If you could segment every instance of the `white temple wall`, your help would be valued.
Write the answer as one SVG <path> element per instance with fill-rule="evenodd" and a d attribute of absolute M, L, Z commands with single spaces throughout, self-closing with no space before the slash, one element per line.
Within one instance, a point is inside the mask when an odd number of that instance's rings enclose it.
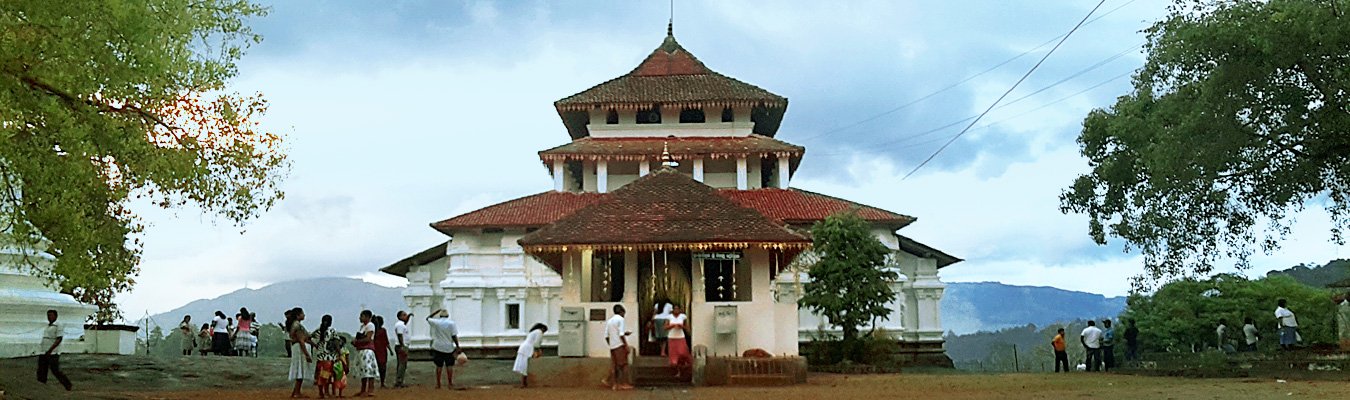
<path fill-rule="evenodd" d="M 60 293 L 42 279 L 34 276 L 25 266 L 31 263 L 40 268 L 49 268 L 53 261 L 44 253 L 27 252 L 8 247 L 0 242 L 0 358 L 21 357 L 35 355 L 45 351 L 40 347 L 43 332 L 47 324 L 47 310 L 57 310 L 58 318 L 63 330 L 62 352 L 69 353 L 95 352 L 102 350 L 80 339 L 92 339 L 92 335 L 87 335 L 83 328 L 86 319 L 96 311 L 97 307 L 77 302 L 72 296 Z"/>
<path fill-rule="evenodd" d="M 796 346 L 780 346 L 779 335 L 796 336 L 790 327 L 785 331 L 779 331 L 776 315 L 778 308 L 771 290 L 770 273 L 768 251 L 761 249 L 748 249 L 743 252 L 741 267 L 751 268 L 751 301 L 727 302 L 707 302 L 704 286 L 703 260 L 694 260 L 692 299 L 689 314 L 692 345 L 705 345 L 712 355 L 738 356 L 744 351 L 757 348 L 765 350 L 772 354 L 796 355 Z M 731 334 L 715 334 L 715 310 L 717 306 L 736 306 L 736 332 Z"/>
<path fill-rule="evenodd" d="M 737 107 L 733 109 L 735 117 L 733 122 L 721 122 L 721 108 L 713 108 L 705 109 L 705 123 L 679 123 L 679 108 L 670 107 L 662 109 L 662 124 L 636 124 L 636 109 L 618 110 L 619 124 L 607 124 L 607 109 L 591 109 L 590 114 L 590 124 L 586 125 L 591 137 L 602 138 L 641 137 L 665 137 L 669 136 L 686 137 L 709 137 L 748 136 L 753 132 L 754 123 L 750 121 L 750 107 Z"/>

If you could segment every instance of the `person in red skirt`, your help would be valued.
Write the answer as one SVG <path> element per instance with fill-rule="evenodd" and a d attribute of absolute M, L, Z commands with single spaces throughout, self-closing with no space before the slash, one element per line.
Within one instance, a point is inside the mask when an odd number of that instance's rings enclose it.
<path fill-rule="evenodd" d="M 686 328 L 687 314 L 684 314 L 681 305 L 674 305 L 671 313 L 671 317 L 667 320 L 666 327 L 668 331 L 667 342 L 668 349 L 667 352 L 669 356 L 671 365 L 677 367 L 677 377 L 681 376 L 692 364 L 692 359 L 687 340 L 687 332 Z"/>

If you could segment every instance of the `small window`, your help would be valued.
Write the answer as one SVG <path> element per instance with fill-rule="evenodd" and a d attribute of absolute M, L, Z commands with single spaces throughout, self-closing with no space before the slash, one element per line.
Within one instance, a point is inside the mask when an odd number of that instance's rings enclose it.
<path fill-rule="evenodd" d="M 704 268 L 705 301 L 714 302 L 751 301 L 751 284 L 748 271 L 749 266 L 742 263 L 738 260 L 724 260 L 704 259 Z"/>
<path fill-rule="evenodd" d="M 610 109 L 607 113 L 606 120 L 606 124 L 613 125 L 619 123 L 619 117 L 617 111 L 614 109 Z"/>
<path fill-rule="evenodd" d="M 679 123 L 705 123 L 705 115 L 702 109 L 685 109 L 680 112 Z"/>
<path fill-rule="evenodd" d="M 659 105 L 655 105 L 651 109 L 639 110 L 636 115 L 636 123 L 641 124 L 657 124 L 661 123 L 661 111 Z"/>
<path fill-rule="evenodd" d="M 592 257 L 589 302 L 615 302 L 622 301 L 624 289 L 624 252 L 595 252 Z"/>
<path fill-rule="evenodd" d="M 521 305 L 517 303 L 506 304 L 506 329 L 511 330 L 519 330 L 521 327 Z"/>
<path fill-rule="evenodd" d="M 726 107 L 722 109 L 721 118 L 721 122 L 734 122 L 734 112 L 731 107 Z"/>

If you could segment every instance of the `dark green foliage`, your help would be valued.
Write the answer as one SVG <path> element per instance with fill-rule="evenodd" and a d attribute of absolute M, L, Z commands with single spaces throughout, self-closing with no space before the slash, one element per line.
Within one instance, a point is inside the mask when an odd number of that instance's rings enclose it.
<path fill-rule="evenodd" d="M 1320 266 L 1311 264 L 1300 264 L 1285 270 L 1269 271 L 1266 276 L 1287 276 L 1305 285 L 1321 288 L 1331 284 L 1343 281 L 1350 277 L 1350 259 L 1337 259 Z"/>
<path fill-rule="evenodd" d="M 819 259 L 809 269 L 811 280 L 804 285 L 804 294 L 798 304 L 826 318 L 831 325 L 841 328 L 843 346 L 854 350 L 861 326 L 886 318 L 890 311 L 886 305 L 896 297 L 889 285 L 898 278 L 898 274 L 885 265 L 891 251 L 873 236 L 870 225 L 854 214 L 841 214 L 829 217 L 812 227 L 813 251 Z M 848 351 L 854 355 L 858 351 Z"/>
<path fill-rule="evenodd" d="M 1111 235 L 1144 255 L 1147 272 L 1137 284 L 1144 288 L 1177 276 L 1207 275 L 1219 259 L 1232 258 L 1243 268 L 1254 251 L 1273 252 L 1290 229 L 1291 215 L 1310 204 L 1328 210 L 1333 227 L 1329 237 L 1343 244 L 1342 230 L 1350 223 L 1350 50 L 1350 18 L 1344 16 L 1350 5 L 1348 0 L 1182 0 L 1172 7 L 1168 16 L 1147 30 L 1147 61 L 1134 77 L 1134 89 L 1109 108 L 1093 110 L 1086 118 L 1078 142 L 1093 171 L 1078 178 L 1061 196 L 1061 210 L 1088 215 L 1090 236 L 1103 245 Z"/>
<path fill-rule="evenodd" d="M 1147 352 L 1188 351 L 1216 346 L 1215 328 L 1219 319 L 1224 317 L 1229 323 L 1229 337 L 1234 340 L 1240 337 L 1243 317 L 1251 317 L 1262 336 L 1263 348 L 1270 348 L 1277 340 L 1274 312 L 1278 298 L 1287 299 L 1291 310 L 1295 313 L 1300 326 L 1299 331 L 1305 344 L 1335 343 L 1335 308 L 1330 291 L 1301 284 L 1288 277 L 1278 276 L 1252 280 L 1237 275 L 1221 274 L 1208 279 L 1184 279 L 1165 284 L 1151 296 L 1135 295 L 1130 297 L 1123 318 L 1136 318 L 1140 331 L 1141 350 Z"/>

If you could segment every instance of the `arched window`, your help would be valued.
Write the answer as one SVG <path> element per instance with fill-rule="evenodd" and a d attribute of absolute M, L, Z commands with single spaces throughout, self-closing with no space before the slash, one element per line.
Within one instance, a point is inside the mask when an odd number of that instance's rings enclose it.
<path fill-rule="evenodd" d="M 721 122 L 734 122 L 734 112 L 731 107 L 724 107 L 721 114 Z"/>
<path fill-rule="evenodd" d="M 705 123 L 705 115 L 702 109 L 683 109 L 680 114 L 679 119 L 679 123 Z"/>
<path fill-rule="evenodd" d="M 612 108 L 608 110 L 606 117 L 606 124 L 613 125 L 619 123 L 619 117 L 617 111 Z"/>
<path fill-rule="evenodd" d="M 661 111 L 659 105 L 654 105 L 652 108 L 638 111 L 636 117 L 636 123 L 641 124 L 657 124 L 661 123 Z"/>

